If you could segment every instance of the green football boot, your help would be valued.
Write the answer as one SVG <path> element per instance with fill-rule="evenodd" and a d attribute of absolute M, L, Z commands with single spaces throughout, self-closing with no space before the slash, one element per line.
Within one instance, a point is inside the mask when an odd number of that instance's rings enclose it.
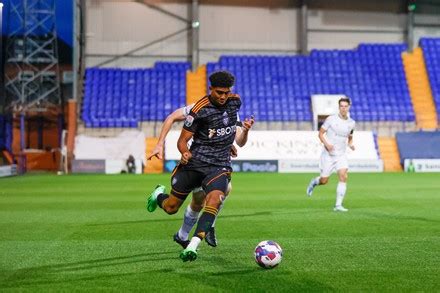
<path fill-rule="evenodd" d="M 156 209 L 158 205 L 157 202 L 157 198 L 159 194 L 164 193 L 165 193 L 165 186 L 161 185 L 157 185 L 156 187 L 150 195 L 147 200 L 147 202 L 146 206 L 148 211 L 150 212 L 154 212 Z"/>
<path fill-rule="evenodd" d="M 183 261 L 183 262 L 192 261 L 196 260 L 197 258 L 197 251 L 192 250 L 187 248 L 181 252 L 180 257 Z"/>

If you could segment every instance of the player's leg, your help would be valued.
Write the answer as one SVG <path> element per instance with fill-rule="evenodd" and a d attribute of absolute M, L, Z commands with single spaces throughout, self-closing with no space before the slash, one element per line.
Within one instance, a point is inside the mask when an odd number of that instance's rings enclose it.
<path fill-rule="evenodd" d="M 182 170 L 182 168 L 176 167 L 171 177 L 172 189 L 169 195 L 165 193 L 165 187 L 162 185 L 158 185 L 148 198 L 147 203 L 147 210 L 152 213 L 158 206 L 163 209 L 166 213 L 170 214 L 174 214 L 177 212 L 187 196 L 195 186 L 194 187 L 195 182 L 200 181 L 202 177 L 195 172 L 194 171 Z"/>
<path fill-rule="evenodd" d="M 348 171 L 348 162 L 346 156 L 342 156 L 338 159 L 337 166 L 337 171 L 339 180 L 336 191 L 336 202 L 335 206 L 334 211 L 338 211 L 345 212 L 349 210 L 343 207 L 343 202 L 346 192 L 347 187 Z"/>
<path fill-rule="evenodd" d="M 200 243 L 205 237 L 207 232 L 211 227 L 218 213 L 218 210 L 224 198 L 230 179 L 230 172 L 222 169 L 217 169 L 206 177 L 203 182 L 203 187 L 207 195 L 204 209 L 202 214 L 198 220 L 196 229 L 188 247 L 183 251 L 180 256 L 183 261 L 194 261 L 197 257 L 197 249 Z"/>
<path fill-rule="evenodd" d="M 181 245 L 185 249 L 189 243 L 188 236 L 190 232 L 196 223 L 200 212 L 203 207 L 206 195 L 202 188 L 198 187 L 198 188 L 194 189 L 192 193 L 192 200 L 190 204 L 186 208 L 182 225 L 177 233 L 173 237 L 174 241 Z"/>
<path fill-rule="evenodd" d="M 205 240 L 209 246 L 216 247 L 218 244 L 216 235 L 215 230 L 215 224 L 218 217 L 218 215 L 214 220 L 211 227 L 208 231 L 206 235 Z M 225 196 L 218 209 L 218 212 L 219 214 L 222 209 L 226 200 L 232 189 L 232 185 L 231 182 L 229 182 L 227 190 L 225 194 Z"/>
<path fill-rule="evenodd" d="M 313 191 L 316 186 L 320 185 L 324 185 L 328 183 L 329 179 L 334 167 L 333 165 L 334 165 L 333 161 L 330 155 L 329 155 L 325 152 L 324 151 L 321 155 L 319 164 L 320 172 L 320 176 L 319 176 L 312 178 L 307 188 L 306 192 L 309 197 L 312 196 Z"/>

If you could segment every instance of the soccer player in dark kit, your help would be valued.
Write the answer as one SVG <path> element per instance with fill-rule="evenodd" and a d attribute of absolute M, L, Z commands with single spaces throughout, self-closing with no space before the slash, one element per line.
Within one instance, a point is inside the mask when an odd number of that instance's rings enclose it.
<path fill-rule="evenodd" d="M 231 93 L 231 89 L 234 84 L 235 79 L 233 75 L 225 70 L 213 73 L 209 78 L 210 82 L 210 94 L 201 99 L 194 105 L 184 123 L 182 131 L 177 144 L 181 155 L 181 159 L 179 164 L 172 173 L 171 180 L 172 188 L 170 194 L 166 194 L 164 186 L 158 185 L 148 198 L 147 209 L 152 213 L 158 206 L 170 215 L 176 213 L 188 195 L 194 188 L 202 186 L 207 195 L 204 210 L 198 220 L 196 229 L 187 248 L 181 252 L 180 257 L 183 261 L 194 261 L 197 257 L 197 249 L 216 217 L 220 206 L 225 196 L 231 176 L 231 148 L 235 138 L 236 127 L 241 101 L 239 96 Z M 188 149 L 188 141 L 193 138 L 190 149 Z"/>

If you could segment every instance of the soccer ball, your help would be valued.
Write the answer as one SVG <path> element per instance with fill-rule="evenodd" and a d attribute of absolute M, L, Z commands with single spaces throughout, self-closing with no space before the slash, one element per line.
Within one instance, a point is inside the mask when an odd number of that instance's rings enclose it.
<path fill-rule="evenodd" d="M 274 241 L 267 240 L 259 243 L 258 244 L 255 249 L 255 260 L 258 265 L 264 268 L 268 269 L 276 267 L 280 263 L 282 259 L 282 249 L 279 244 Z"/>

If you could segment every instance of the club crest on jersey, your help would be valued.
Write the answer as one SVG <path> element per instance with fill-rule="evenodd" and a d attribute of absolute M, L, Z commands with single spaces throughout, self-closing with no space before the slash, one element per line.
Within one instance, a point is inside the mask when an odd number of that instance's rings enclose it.
<path fill-rule="evenodd" d="M 222 116 L 223 116 L 223 122 L 226 127 L 229 123 L 229 117 L 226 111 L 225 111 Z"/>
<path fill-rule="evenodd" d="M 186 118 L 185 122 L 184 123 L 185 126 L 187 127 L 191 127 L 193 123 L 194 119 L 194 117 L 190 115 L 189 114 Z"/>

